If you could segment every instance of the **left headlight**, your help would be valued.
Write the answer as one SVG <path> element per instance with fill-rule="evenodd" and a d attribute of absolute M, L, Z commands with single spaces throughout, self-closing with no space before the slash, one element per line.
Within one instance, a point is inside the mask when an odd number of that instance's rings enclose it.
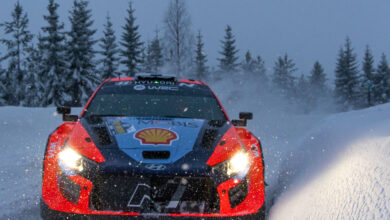
<path fill-rule="evenodd" d="M 75 171 L 79 171 L 79 172 L 83 171 L 83 157 L 78 153 L 74 150 L 68 147 L 64 149 L 58 154 L 58 158 L 61 165 L 65 165 L 68 168 Z"/>
<path fill-rule="evenodd" d="M 250 164 L 249 158 L 246 152 L 239 152 L 236 154 L 228 161 L 227 166 L 227 174 L 230 176 L 241 173 L 245 171 L 249 168 Z"/>

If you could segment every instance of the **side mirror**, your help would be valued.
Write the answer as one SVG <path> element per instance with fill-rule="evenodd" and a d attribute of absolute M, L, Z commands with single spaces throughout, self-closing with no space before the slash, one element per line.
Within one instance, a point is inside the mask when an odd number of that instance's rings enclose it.
<path fill-rule="evenodd" d="M 240 111 L 239 116 L 240 119 L 249 120 L 253 119 L 253 113 L 249 112 L 241 112 Z"/>
<path fill-rule="evenodd" d="M 232 120 L 231 123 L 235 126 L 242 126 L 243 127 L 247 125 L 246 120 Z"/>
<path fill-rule="evenodd" d="M 65 121 L 76 122 L 78 120 L 78 116 L 76 115 L 70 115 L 71 111 L 71 108 L 69 107 L 57 107 L 56 111 L 57 111 L 58 114 L 62 114 L 62 120 Z"/>
<path fill-rule="evenodd" d="M 249 112 L 240 112 L 239 115 L 240 120 L 233 120 L 231 121 L 234 126 L 243 126 L 241 127 L 247 126 L 247 120 L 249 120 L 253 119 L 253 113 Z"/>
<path fill-rule="evenodd" d="M 69 107 L 57 107 L 56 111 L 57 111 L 58 114 L 70 114 L 71 112 L 71 108 Z"/>

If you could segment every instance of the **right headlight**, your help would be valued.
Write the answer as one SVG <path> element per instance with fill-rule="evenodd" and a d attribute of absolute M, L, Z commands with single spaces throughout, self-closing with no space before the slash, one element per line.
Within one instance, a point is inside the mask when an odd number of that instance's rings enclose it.
<path fill-rule="evenodd" d="M 61 167 L 66 169 L 66 168 L 71 170 L 80 172 L 83 171 L 83 157 L 77 152 L 69 147 L 65 147 L 58 155 L 58 157 L 59 163 Z"/>

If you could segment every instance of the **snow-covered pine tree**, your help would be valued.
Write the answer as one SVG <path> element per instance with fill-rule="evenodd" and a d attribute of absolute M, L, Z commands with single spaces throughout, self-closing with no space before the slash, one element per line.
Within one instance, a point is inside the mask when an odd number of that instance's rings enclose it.
<path fill-rule="evenodd" d="M 150 41 L 148 41 L 145 46 L 146 47 L 142 48 L 141 57 L 141 69 L 139 69 L 143 72 L 147 73 L 151 73 L 152 71 L 152 57 L 151 53 L 152 49 L 151 50 L 151 45 Z"/>
<path fill-rule="evenodd" d="M 245 59 L 244 60 L 241 64 L 241 67 L 244 73 L 253 73 L 255 69 L 255 61 L 253 59 L 251 54 L 249 50 L 248 50 L 245 55 Z"/>
<path fill-rule="evenodd" d="M 199 30 L 197 37 L 196 36 L 197 41 L 196 42 L 195 59 L 194 61 L 195 73 L 198 80 L 203 80 L 208 76 L 206 76 L 208 71 L 207 62 L 207 57 L 205 52 L 204 49 L 203 37 L 200 31 Z"/>
<path fill-rule="evenodd" d="M 2 67 L 1 63 L 2 63 L 0 59 L 0 106 L 2 106 L 6 104 L 5 96 L 6 94 L 6 89 L 4 84 L 5 80 L 5 73 L 6 73 L 4 69 Z M 1 58 L 1 53 L 0 56 Z"/>
<path fill-rule="evenodd" d="M 24 98 L 22 81 L 23 83 L 23 76 L 26 72 L 25 68 L 26 64 L 26 57 L 29 44 L 32 40 L 33 36 L 28 29 L 28 21 L 27 13 L 24 13 L 23 9 L 18 0 L 11 15 L 12 19 L 8 22 L 1 23 L 0 26 L 4 28 L 5 35 L 9 35 L 9 38 L 4 38 L 0 39 L 0 42 L 7 47 L 7 52 L 0 60 L 8 60 L 8 67 L 6 71 L 5 78 L 3 82 L 6 89 L 5 99 L 8 105 L 18 105 L 23 98 Z"/>
<path fill-rule="evenodd" d="M 360 87 L 361 87 L 360 92 L 363 98 L 362 102 L 362 106 L 367 107 L 372 106 L 373 104 L 372 96 L 372 92 L 374 88 L 374 83 L 373 79 L 375 71 L 374 62 L 374 58 L 368 45 L 366 47 L 364 58 L 362 65 L 363 75 L 362 73 L 361 79 L 361 83 Z"/>
<path fill-rule="evenodd" d="M 350 39 L 347 37 L 344 47 L 340 49 L 340 50 L 335 73 L 336 73 L 335 87 L 336 97 L 339 104 L 343 105 L 344 110 L 352 107 L 357 106 L 359 83 L 359 69 L 356 57 L 357 57 L 352 48 Z"/>
<path fill-rule="evenodd" d="M 94 53 L 93 47 L 96 42 L 93 38 L 96 30 L 92 29 L 93 20 L 91 18 L 91 10 L 87 8 L 88 6 L 88 1 L 82 0 L 75 0 L 69 17 L 71 26 L 71 29 L 68 33 L 68 37 L 66 49 L 66 58 L 68 67 L 66 91 L 64 92 L 68 95 L 64 98 L 65 103 L 74 106 L 82 106 L 87 100 L 97 85 L 99 78 L 95 70 Z"/>
<path fill-rule="evenodd" d="M 239 64 L 237 62 L 238 58 L 237 53 L 238 53 L 238 49 L 236 49 L 235 43 L 236 41 L 234 36 L 232 32 L 232 29 L 230 25 L 227 25 L 225 32 L 224 40 L 221 41 L 222 45 L 222 51 L 218 52 L 222 55 L 222 57 L 218 59 L 220 63 L 219 66 L 220 70 L 224 71 L 225 72 L 234 72 Z"/>
<path fill-rule="evenodd" d="M 136 19 L 134 15 L 135 11 L 132 6 L 132 2 L 129 3 L 128 16 L 126 19 L 126 23 L 123 27 L 124 33 L 123 31 L 121 45 L 125 48 L 121 51 L 122 59 L 121 63 L 127 66 L 123 73 L 128 76 L 133 76 L 140 70 L 140 66 L 142 61 L 141 59 L 141 55 L 143 43 L 141 42 L 140 35 L 138 31 L 139 26 L 135 24 Z"/>
<path fill-rule="evenodd" d="M 307 103 L 313 110 L 317 105 L 317 103 L 321 102 L 321 99 L 326 98 L 328 93 L 327 92 L 328 90 L 326 84 L 326 75 L 322 66 L 318 60 L 314 64 L 309 76 L 308 83 L 308 87 L 307 94 L 308 100 L 307 98 L 308 103 Z"/>
<path fill-rule="evenodd" d="M 101 43 L 99 45 L 101 49 L 100 53 L 103 57 L 103 59 L 99 62 L 102 64 L 100 76 L 102 81 L 103 80 L 113 77 L 117 77 L 120 75 L 118 71 L 118 65 L 119 59 L 117 56 L 119 52 L 119 50 L 116 41 L 115 33 L 112 27 L 113 25 L 112 23 L 109 15 L 107 15 L 106 19 L 106 23 L 104 26 L 104 32 L 103 30 L 104 37 L 100 39 Z"/>
<path fill-rule="evenodd" d="M 35 107 L 44 105 L 46 100 L 46 85 L 44 80 L 42 76 L 45 74 L 47 65 L 44 55 L 45 49 L 41 35 L 39 33 L 38 38 L 38 43 L 36 47 L 32 44 L 28 49 L 27 64 L 27 69 L 26 73 L 23 78 L 24 92 L 25 96 L 23 101 L 20 103 L 24 106 Z"/>
<path fill-rule="evenodd" d="M 161 46 L 160 40 L 158 35 L 158 31 L 156 29 L 156 33 L 155 37 L 148 48 L 151 50 L 148 53 L 150 57 L 151 66 L 151 70 L 153 73 L 157 73 L 161 70 L 160 69 L 164 64 L 163 56 L 162 52 L 163 48 Z"/>
<path fill-rule="evenodd" d="M 309 76 L 310 90 L 311 90 L 310 93 L 316 97 L 320 97 L 324 95 L 326 91 L 326 75 L 322 66 L 319 61 L 316 61 L 313 66 L 310 77 Z"/>
<path fill-rule="evenodd" d="M 381 59 L 378 65 L 376 72 L 373 77 L 374 84 L 373 93 L 373 98 L 376 104 L 381 104 L 386 102 L 389 101 L 390 95 L 387 94 L 389 87 L 390 69 L 387 59 L 385 55 L 386 54 L 382 54 Z"/>
<path fill-rule="evenodd" d="M 309 95 L 310 87 L 309 82 L 303 74 L 302 73 L 298 81 L 296 89 L 297 98 L 299 102 L 298 105 L 304 113 L 308 113 L 311 109 L 313 107 L 310 102 L 311 100 L 310 93 Z"/>
<path fill-rule="evenodd" d="M 184 0 L 171 0 L 167 9 L 164 20 L 165 26 L 164 25 L 165 35 L 164 44 L 166 48 L 167 52 L 170 56 L 168 60 L 174 72 L 179 79 L 184 72 L 185 72 L 190 68 L 192 60 L 192 51 L 193 33 L 191 29 L 191 19 Z"/>
<path fill-rule="evenodd" d="M 265 63 L 261 56 L 257 56 L 256 59 L 255 61 L 254 59 L 254 74 L 259 77 L 259 82 L 260 80 L 261 84 L 263 87 L 268 85 L 268 81 L 267 72 L 265 65 Z"/>
<path fill-rule="evenodd" d="M 57 12 L 59 5 L 53 0 L 49 0 L 48 7 L 47 5 L 48 15 L 43 16 L 45 21 L 47 22 L 47 26 L 42 27 L 43 35 L 41 39 L 43 48 L 37 47 L 43 51 L 41 52 L 44 58 L 43 63 L 44 61 L 43 71 L 39 78 L 44 88 L 44 95 L 42 98 L 42 106 L 54 105 L 55 106 L 60 106 L 63 101 L 67 68 L 65 60 L 65 43 L 64 24 L 59 22 L 59 16 Z"/>
<path fill-rule="evenodd" d="M 272 80 L 273 84 L 278 88 L 275 89 L 280 89 L 281 93 L 287 97 L 291 97 L 293 94 L 295 86 L 295 78 L 293 74 L 297 69 L 293 60 L 289 58 L 287 54 L 285 54 L 282 58 L 281 55 L 275 63 L 273 76 Z"/>

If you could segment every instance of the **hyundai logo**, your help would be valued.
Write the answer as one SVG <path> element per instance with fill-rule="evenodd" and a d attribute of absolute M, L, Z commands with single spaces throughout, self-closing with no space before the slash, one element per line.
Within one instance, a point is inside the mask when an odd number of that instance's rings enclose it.
<path fill-rule="evenodd" d="M 158 171 L 165 170 L 167 167 L 165 165 L 159 164 L 147 164 L 145 167 L 148 169 Z"/>

